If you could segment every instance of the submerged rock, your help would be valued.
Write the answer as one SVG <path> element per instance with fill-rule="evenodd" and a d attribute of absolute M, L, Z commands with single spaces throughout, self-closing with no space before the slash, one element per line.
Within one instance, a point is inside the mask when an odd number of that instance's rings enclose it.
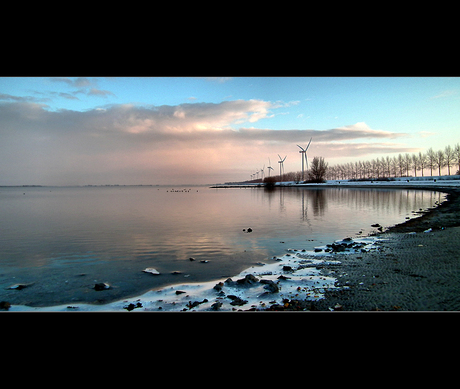
<path fill-rule="evenodd" d="M 94 287 L 94 288 L 96 291 L 100 291 L 110 289 L 110 285 L 107 283 L 96 283 Z"/>

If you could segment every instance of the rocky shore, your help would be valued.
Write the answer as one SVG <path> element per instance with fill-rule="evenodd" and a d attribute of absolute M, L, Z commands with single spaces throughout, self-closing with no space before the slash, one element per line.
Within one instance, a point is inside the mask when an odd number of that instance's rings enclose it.
<path fill-rule="evenodd" d="M 435 209 L 427 211 L 423 216 L 395 226 L 377 236 L 387 239 L 379 242 L 380 250 L 348 255 L 341 258 L 341 265 L 335 268 L 338 289 L 326 291 L 325 298 L 315 303 L 314 309 L 323 310 L 332 310 L 338 305 L 342 311 L 452 311 L 460 310 L 460 189 L 446 189 L 448 199 Z M 329 269 L 323 269 L 327 273 Z"/>

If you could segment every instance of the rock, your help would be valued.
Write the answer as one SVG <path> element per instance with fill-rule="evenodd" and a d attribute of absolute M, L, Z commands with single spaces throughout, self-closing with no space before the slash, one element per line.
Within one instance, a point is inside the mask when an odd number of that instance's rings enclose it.
<path fill-rule="evenodd" d="M 100 291 L 110 289 L 110 285 L 107 283 L 96 283 L 94 287 L 94 288 L 96 291 Z"/>
<path fill-rule="evenodd" d="M 124 307 L 123 308 L 129 311 L 132 311 L 134 309 L 144 307 L 141 305 L 143 304 L 139 302 L 138 301 L 136 305 L 132 303 L 131 302 L 128 306 Z"/>
<path fill-rule="evenodd" d="M 291 271 L 293 270 L 291 266 L 285 266 L 287 265 L 283 266 L 282 270 L 285 271 Z"/>
<path fill-rule="evenodd" d="M 203 303 L 208 302 L 207 298 L 206 300 L 205 298 L 204 300 L 200 302 L 198 301 L 194 301 L 193 304 L 190 300 L 189 302 L 186 306 L 190 309 L 191 309 Z"/>
<path fill-rule="evenodd" d="M 247 233 L 251 233 L 253 231 L 252 228 L 248 228 L 247 231 Z"/>
<path fill-rule="evenodd" d="M 11 306 L 11 304 L 9 302 L 5 301 L 1 301 L 0 304 L 0 310 L 4 310 L 8 311 Z"/>
<path fill-rule="evenodd" d="M 279 288 L 277 284 L 273 281 L 272 280 L 268 280 L 262 279 L 260 282 L 260 283 L 265 284 L 264 289 L 265 289 L 272 293 L 277 293 L 279 292 Z"/>
<path fill-rule="evenodd" d="M 227 295 L 226 297 L 231 299 L 233 301 L 229 304 L 235 306 L 240 306 L 245 304 L 249 301 L 245 300 L 244 300 L 234 295 Z"/>
<path fill-rule="evenodd" d="M 279 275 L 281 276 L 277 277 L 277 279 L 283 280 L 287 280 L 292 278 L 291 277 L 287 277 L 283 275 Z"/>
<path fill-rule="evenodd" d="M 221 291 L 224 285 L 222 282 L 220 282 L 214 286 L 213 289 L 214 289 L 219 292 Z"/>
<path fill-rule="evenodd" d="M 377 224 L 372 224 L 371 227 L 381 227 L 380 224 L 376 223 Z"/>
<path fill-rule="evenodd" d="M 191 257 L 188 259 L 191 261 L 195 261 L 195 258 Z"/>
<path fill-rule="evenodd" d="M 315 247 L 314 252 L 322 252 L 322 249 L 320 248 L 316 248 Z"/>
<path fill-rule="evenodd" d="M 244 278 L 237 280 L 236 283 L 241 286 L 248 286 L 258 282 L 260 280 L 251 274 L 247 274 Z"/>
<path fill-rule="evenodd" d="M 143 272 L 152 274 L 153 275 L 159 275 L 160 273 L 154 268 L 147 268 L 141 271 L 143 271 Z"/>
<path fill-rule="evenodd" d="M 174 271 L 172 272 L 171 273 L 171 274 L 176 275 L 182 274 L 182 272 L 180 271 Z"/>
<path fill-rule="evenodd" d="M 210 261 L 208 260 L 201 260 L 200 263 L 207 263 Z"/>
<path fill-rule="evenodd" d="M 177 295 L 178 295 L 182 294 L 187 292 L 178 290 L 174 293 Z"/>
<path fill-rule="evenodd" d="M 6 289 L 8 289 L 21 290 L 29 286 L 33 285 L 33 283 L 29 283 L 27 284 L 16 284 L 12 285 Z"/>
<path fill-rule="evenodd" d="M 224 304 L 221 302 L 216 302 L 212 304 L 210 310 L 216 311 L 220 309 L 220 307 Z"/>

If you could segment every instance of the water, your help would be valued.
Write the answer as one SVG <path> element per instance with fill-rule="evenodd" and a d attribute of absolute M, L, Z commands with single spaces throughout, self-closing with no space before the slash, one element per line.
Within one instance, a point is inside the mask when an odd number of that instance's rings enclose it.
<path fill-rule="evenodd" d="M 35 306 L 80 302 L 102 303 L 134 295 L 172 283 L 204 281 L 234 275 L 258 262 L 272 263 L 272 256 L 283 254 L 287 248 L 308 249 L 349 236 L 365 235 L 373 230 L 371 224 L 378 223 L 383 226 L 390 226 L 416 216 L 411 212 L 430 207 L 445 199 L 443 192 L 417 190 L 332 188 L 322 189 L 278 188 L 270 192 L 261 188 L 245 189 L 212 189 L 205 187 L 178 188 L 152 187 L 74 187 L 8 188 L 2 187 L 0 193 L 0 300 Z M 106 291 L 93 290 L 94 282 L 109 282 L 112 288 Z M 15 283 L 34 283 L 21 291 L 6 289 Z M 160 273 L 159 277 L 141 272 L 145 267 L 155 267 Z M 249 227 L 254 230 L 250 233 L 242 232 Z M 188 257 L 194 257 L 197 261 L 190 262 Z M 182 272 L 174 276 L 173 271 Z"/>

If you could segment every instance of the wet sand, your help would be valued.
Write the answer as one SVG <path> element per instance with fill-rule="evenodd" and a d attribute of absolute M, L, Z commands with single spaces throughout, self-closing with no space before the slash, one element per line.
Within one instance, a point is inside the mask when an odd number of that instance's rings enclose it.
<path fill-rule="evenodd" d="M 460 189 L 445 189 L 449 194 L 447 200 L 436 209 L 429 211 L 421 217 L 393 227 L 378 236 L 389 240 L 379 243 L 380 251 L 338 256 L 337 259 L 343 262 L 339 267 L 323 269 L 323 273 L 339 278 L 336 285 L 345 286 L 326 292 L 325 299 L 315 302 L 314 309 L 325 310 L 336 309 L 346 311 L 451 311 L 460 310 Z M 423 232 L 430 228 L 432 232 Z"/>

